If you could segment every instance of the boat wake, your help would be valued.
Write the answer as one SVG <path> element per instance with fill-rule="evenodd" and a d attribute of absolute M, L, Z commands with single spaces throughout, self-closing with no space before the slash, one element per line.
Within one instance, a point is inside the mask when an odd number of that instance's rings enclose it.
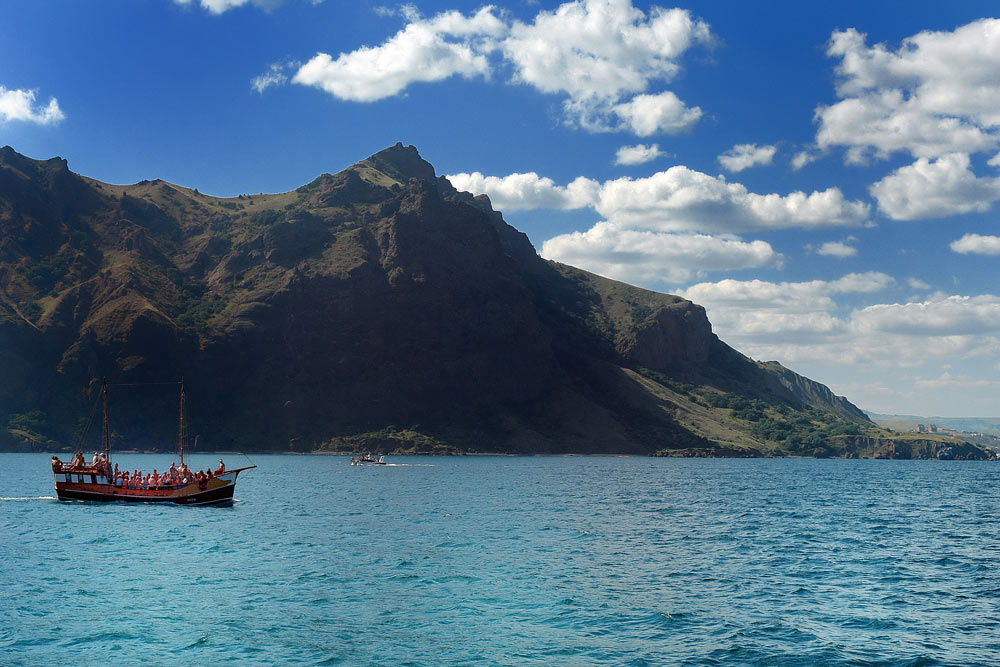
<path fill-rule="evenodd" d="M 436 464 L 419 464 L 397 463 L 386 463 L 384 467 L 436 467 Z"/>
<path fill-rule="evenodd" d="M 42 500 L 56 500 L 57 498 L 53 496 L 41 496 L 37 497 L 0 497 L 0 501 L 19 501 Z"/>

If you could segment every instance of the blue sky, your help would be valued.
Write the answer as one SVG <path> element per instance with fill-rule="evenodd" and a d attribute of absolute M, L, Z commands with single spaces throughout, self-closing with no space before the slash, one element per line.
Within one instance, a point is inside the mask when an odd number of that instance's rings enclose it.
<path fill-rule="evenodd" d="M 456 1 L 403 4 L 301 0 L 36 0 L 0 6 L 0 142 L 34 158 L 65 157 L 74 171 L 116 184 L 159 178 L 219 196 L 290 190 L 399 141 L 413 145 L 459 188 L 488 194 L 509 222 L 526 233 L 543 256 L 656 290 L 684 295 L 705 306 L 719 336 L 755 359 L 776 359 L 873 411 L 948 416 L 1000 415 L 1000 230 L 995 222 L 1000 183 L 1000 27 L 987 2 L 804 2 L 654 4 L 619 0 L 482 4 Z"/>

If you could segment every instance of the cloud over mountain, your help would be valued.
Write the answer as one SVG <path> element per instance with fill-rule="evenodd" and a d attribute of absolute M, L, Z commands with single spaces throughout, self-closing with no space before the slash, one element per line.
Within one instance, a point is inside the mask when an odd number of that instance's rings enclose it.
<path fill-rule="evenodd" d="M 647 284 L 684 282 L 703 275 L 707 271 L 732 270 L 779 265 L 783 258 L 768 243 L 758 240 L 748 242 L 732 235 L 716 236 L 701 234 L 662 233 L 654 231 L 624 228 L 609 222 L 599 222 L 587 231 L 560 235 L 544 242 L 539 254 L 548 259 L 586 268 L 590 271 L 619 280 Z"/>
<path fill-rule="evenodd" d="M 369 102 L 397 95 L 413 83 L 440 81 L 454 76 L 488 78 L 502 72 L 512 85 L 527 85 L 543 93 L 562 96 L 566 122 L 592 132 L 627 131 L 640 136 L 684 131 L 701 119 L 701 108 L 689 106 L 670 90 L 650 91 L 653 86 L 668 83 L 680 69 L 679 58 L 696 44 L 711 44 L 712 36 L 707 24 L 694 18 L 687 10 L 652 7 L 647 14 L 632 5 L 631 0 L 572 0 L 551 11 L 541 11 L 529 22 L 511 20 L 494 6 L 486 6 L 467 16 L 454 9 L 426 19 L 410 6 L 401 12 L 409 21 L 404 28 L 380 45 L 362 47 L 336 56 L 320 51 L 294 72 L 291 82 L 319 88 L 342 100 Z M 273 74 L 266 73 L 254 80 L 264 83 L 280 82 Z M 222 3 L 247 0 L 217 0 Z"/>
<path fill-rule="evenodd" d="M 0 86 L 0 122 L 15 121 L 29 122 L 44 125 L 57 123 L 66 117 L 58 105 L 56 98 L 51 98 L 46 106 L 40 106 L 35 103 L 37 93 L 33 90 L 15 89 L 10 89 Z"/>
<path fill-rule="evenodd" d="M 413 83 L 438 81 L 457 75 L 467 78 L 490 75 L 488 54 L 497 48 L 497 39 L 507 32 L 507 27 L 497 16 L 493 7 L 487 5 L 468 17 L 456 11 L 442 13 L 430 19 L 415 18 L 402 30 L 378 47 L 363 47 L 349 53 L 342 53 L 335 59 L 327 53 L 318 53 L 299 68 L 291 80 L 296 83 L 317 87 L 340 99 L 361 102 L 369 102 L 395 95 Z"/>

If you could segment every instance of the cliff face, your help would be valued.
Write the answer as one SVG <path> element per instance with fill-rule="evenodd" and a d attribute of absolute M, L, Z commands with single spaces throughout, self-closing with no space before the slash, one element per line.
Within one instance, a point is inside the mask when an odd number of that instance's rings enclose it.
<path fill-rule="evenodd" d="M 864 458 L 889 459 L 904 459 L 986 460 L 992 457 L 988 451 L 971 443 L 948 438 L 887 437 L 843 436 L 833 439 L 832 444 Z"/>
<path fill-rule="evenodd" d="M 61 160 L 33 161 L 7 148 L 0 151 L 0 304 L 0 436 L 9 446 L 69 445 L 100 377 L 142 387 L 113 391 L 114 422 L 123 446 L 166 446 L 172 441 L 176 400 L 171 391 L 140 384 L 187 377 L 192 418 L 203 448 L 307 449 L 361 442 L 396 442 L 434 449 L 536 452 L 643 452 L 710 445 L 716 433 L 743 433 L 752 443 L 751 424 L 727 413 L 694 417 L 705 397 L 755 400 L 767 410 L 817 408 L 844 419 L 867 424 L 864 414 L 822 386 L 775 365 L 752 362 L 717 339 L 701 307 L 678 297 L 650 292 L 538 258 L 525 236 L 507 224 L 486 198 L 458 192 L 410 147 L 395 145 L 336 175 L 325 175 L 291 193 L 218 199 L 156 180 L 118 187 L 77 176 Z"/>

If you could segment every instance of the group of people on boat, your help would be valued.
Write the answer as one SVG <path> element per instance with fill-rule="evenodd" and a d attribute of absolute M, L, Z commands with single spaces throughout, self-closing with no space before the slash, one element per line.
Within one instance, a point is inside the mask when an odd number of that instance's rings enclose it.
<path fill-rule="evenodd" d="M 56 456 L 52 456 L 51 464 L 53 472 L 57 473 L 64 472 L 86 472 L 109 476 L 111 468 L 106 454 L 95 452 L 90 464 L 86 463 L 82 451 L 77 451 L 68 464 L 63 462 Z"/>
<path fill-rule="evenodd" d="M 179 467 L 173 462 L 168 470 L 161 475 L 156 469 L 144 475 L 138 468 L 131 472 L 120 470 L 117 464 L 112 468 L 105 454 L 95 452 L 91 465 L 87 466 L 84 462 L 82 452 L 77 452 L 67 466 L 56 456 L 52 457 L 52 472 L 80 472 L 85 470 L 105 477 L 118 488 L 140 490 L 173 488 L 196 482 L 204 489 L 209 480 L 225 473 L 226 467 L 221 458 L 216 469 L 192 471 L 183 461 Z"/>

